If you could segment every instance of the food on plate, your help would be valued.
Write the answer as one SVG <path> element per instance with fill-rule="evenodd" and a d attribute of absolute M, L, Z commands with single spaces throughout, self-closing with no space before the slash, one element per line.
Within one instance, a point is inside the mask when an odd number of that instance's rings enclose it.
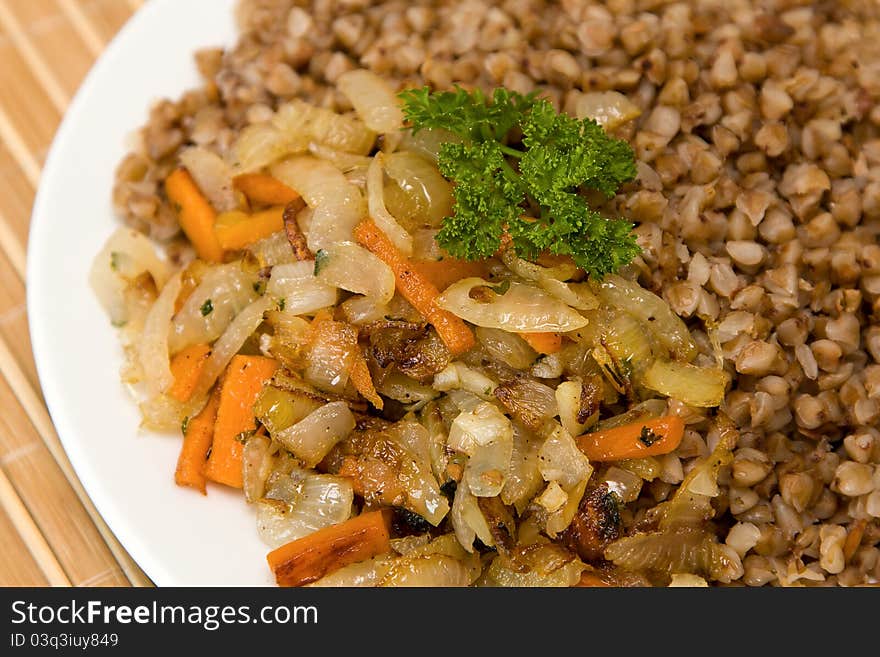
<path fill-rule="evenodd" d="M 153 107 L 138 146 L 119 166 L 112 199 L 123 223 L 95 259 L 90 281 L 125 347 L 121 380 L 132 388 L 147 429 L 182 433 L 175 483 L 210 496 L 214 485 L 240 489 L 266 547 L 268 568 L 281 586 L 550 586 L 861 585 L 880 576 L 880 245 L 880 51 L 880 18 L 872 3 L 735 2 L 310 2 L 239 0 L 239 43 L 195 54 L 203 85 Z"/>

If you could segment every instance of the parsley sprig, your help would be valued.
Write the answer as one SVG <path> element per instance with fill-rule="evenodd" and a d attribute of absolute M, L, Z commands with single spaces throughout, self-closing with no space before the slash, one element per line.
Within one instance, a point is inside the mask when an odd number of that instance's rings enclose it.
<path fill-rule="evenodd" d="M 599 277 L 617 270 L 639 254 L 630 222 L 608 218 L 593 210 L 582 193 L 584 189 L 595 189 L 610 198 L 622 184 L 637 175 L 633 151 L 625 141 L 610 137 L 597 122 L 587 119 L 581 120 L 556 112 L 550 102 L 533 94 L 524 95 L 501 88 L 489 98 L 479 90 L 433 92 L 427 87 L 400 92 L 405 116 L 414 129 L 444 129 L 459 139 L 442 144 L 439 156 L 439 169 L 444 176 L 454 182 L 454 215 L 445 219 L 436 240 L 453 256 L 470 260 L 489 257 L 499 250 L 504 232 L 508 234 L 518 256 L 534 260 L 542 251 L 569 256 L 590 275 Z"/>

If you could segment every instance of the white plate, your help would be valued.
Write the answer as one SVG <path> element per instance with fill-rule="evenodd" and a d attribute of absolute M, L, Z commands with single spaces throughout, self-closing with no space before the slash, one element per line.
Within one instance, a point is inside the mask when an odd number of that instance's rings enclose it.
<path fill-rule="evenodd" d="M 117 225 L 110 202 L 115 167 L 127 151 L 131 134 L 146 121 L 149 105 L 163 97 L 176 97 L 199 82 L 192 54 L 199 47 L 234 44 L 233 0 L 150 0 L 123 29 L 101 57 L 79 91 L 56 136 L 44 172 L 33 211 L 28 254 L 28 308 L 35 359 L 47 404 L 70 460 L 101 515 L 138 564 L 159 586 L 224 585 L 269 585 L 273 581 L 264 557 L 268 551 L 256 534 L 254 518 L 239 492 L 212 485 L 206 498 L 172 482 L 181 436 L 153 434 L 138 430 L 139 413 L 118 380 L 121 353 L 116 334 L 88 286 L 87 275 L 93 257 Z"/>

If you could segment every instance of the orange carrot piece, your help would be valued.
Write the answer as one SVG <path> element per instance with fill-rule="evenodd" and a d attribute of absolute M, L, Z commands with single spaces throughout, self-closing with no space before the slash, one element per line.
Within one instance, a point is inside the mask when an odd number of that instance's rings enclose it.
<path fill-rule="evenodd" d="M 285 205 L 300 198 L 300 194 L 279 180 L 268 174 L 254 173 L 240 174 L 233 178 L 233 186 L 244 194 L 253 205 Z"/>
<path fill-rule="evenodd" d="M 215 225 L 215 233 L 220 246 L 226 250 L 238 250 L 284 229 L 284 206 L 278 206 L 249 214 L 239 211 L 233 211 L 221 214 L 217 218 Z"/>
<path fill-rule="evenodd" d="M 519 334 L 535 351 L 541 354 L 552 354 L 561 350 L 562 344 L 562 338 L 561 334 L 553 332 L 525 332 Z"/>
<path fill-rule="evenodd" d="M 382 410 L 384 406 L 384 402 L 376 390 L 367 364 L 363 355 L 358 351 L 355 356 L 353 365 L 350 372 L 350 378 L 356 389 L 362 396 L 374 405 L 377 409 Z"/>
<path fill-rule="evenodd" d="M 210 480 L 236 488 L 243 488 L 242 465 L 243 444 L 238 438 L 242 433 L 254 430 L 256 426 L 253 409 L 254 404 L 265 382 L 274 374 L 277 364 L 275 360 L 259 356 L 235 355 L 231 361 L 222 384 L 211 452 L 205 473 Z"/>
<path fill-rule="evenodd" d="M 205 471 L 208 453 L 213 441 L 216 417 L 219 404 L 219 392 L 215 389 L 202 410 L 194 417 L 187 422 L 183 442 L 177 463 L 175 474 L 176 485 L 193 487 L 206 495 L 206 480 Z"/>
<path fill-rule="evenodd" d="M 402 295 L 433 326 L 454 357 L 472 349 L 475 343 L 473 332 L 460 318 L 436 305 L 436 299 L 439 293 L 435 286 L 413 266 L 409 259 L 405 257 L 372 220 L 368 219 L 359 224 L 355 230 L 355 236 L 358 242 L 386 263 L 394 272 L 398 289 Z"/>
<path fill-rule="evenodd" d="M 578 448 L 592 461 L 609 461 L 667 454 L 677 448 L 682 439 L 685 425 L 679 416 L 665 416 L 656 419 L 624 425 L 620 427 L 583 434 L 575 438 Z"/>
<path fill-rule="evenodd" d="M 216 218 L 216 212 L 209 202 L 201 192 L 192 177 L 186 169 L 178 168 L 168 176 L 165 182 L 165 192 L 177 210 L 181 227 L 193 245 L 200 258 L 210 262 L 223 262 L 223 250 L 218 241 L 214 232 L 214 225 Z"/>
<path fill-rule="evenodd" d="M 845 539 L 843 550 L 845 561 L 847 564 L 855 554 L 860 546 L 867 524 L 867 520 L 863 519 L 856 520 L 852 528 Z"/>
<path fill-rule="evenodd" d="M 174 382 L 168 390 L 168 395 L 181 402 L 188 402 L 195 388 L 204 365 L 211 353 L 211 347 L 206 344 L 195 344 L 176 354 L 171 360 L 170 367 Z"/>
<path fill-rule="evenodd" d="M 279 586 L 301 586 L 315 581 L 335 570 L 391 551 L 388 513 L 384 511 L 374 511 L 361 514 L 340 524 L 329 526 L 279 547 L 267 555 L 268 564 L 274 573 Z"/>
<path fill-rule="evenodd" d="M 454 283 L 465 278 L 472 277 L 487 278 L 489 273 L 489 266 L 483 261 L 470 261 L 453 258 L 445 258 L 441 260 L 413 260 L 412 264 L 418 272 L 439 290 L 442 291 Z"/>

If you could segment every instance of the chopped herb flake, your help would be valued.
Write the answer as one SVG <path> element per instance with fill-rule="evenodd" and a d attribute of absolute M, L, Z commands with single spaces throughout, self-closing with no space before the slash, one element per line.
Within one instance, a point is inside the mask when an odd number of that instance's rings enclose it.
<path fill-rule="evenodd" d="M 600 534 L 607 540 L 612 540 L 617 538 L 621 522 L 620 513 L 620 501 L 617 494 L 613 491 L 609 491 L 602 499 L 601 503 L 603 507 L 599 529 Z"/>
<path fill-rule="evenodd" d="M 211 299 L 207 299 L 202 305 L 200 309 L 202 316 L 205 317 L 209 315 L 214 309 L 213 304 Z"/>
<path fill-rule="evenodd" d="M 315 255 L 314 275 L 317 276 L 323 269 L 329 261 L 330 255 L 327 251 L 323 249 L 319 249 Z"/>
<path fill-rule="evenodd" d="M 639 439 L 643 444 L 649 447 L 662 438 L 648 427 L 647 426 L 643 426 L 640 434 Z"/>

